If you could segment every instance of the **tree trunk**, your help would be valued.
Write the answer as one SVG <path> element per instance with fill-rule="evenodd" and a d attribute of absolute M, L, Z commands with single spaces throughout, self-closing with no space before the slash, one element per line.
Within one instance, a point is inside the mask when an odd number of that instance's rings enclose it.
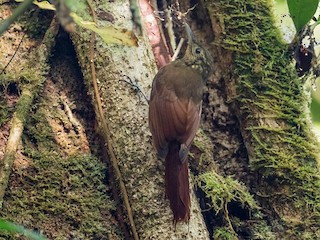
<path fill-rule="evenodd" d="M 212 22 L 218 54 L 217 58 L 222 71 L 221 77 L 226 87 L 228 101 L 239 122 L 239 127 L 248 156 L 248 168 L 247 177 L 251 191 L 262 208 L 262 213 L 266 215 L 276 239 L 315 239 L 320 237 L 319 189 L 319 156 L 318 152 L 319 144 L 313 133 L 309 110 L 310 94 L 305 91 L 303 79 L 299 79 L 292 63 L 291 55 L 280 36 L 279 30 L 276 29 L 271 10 L 272 6 L 269 1 L 242 1 L 215 1 L 207 5 Z"/>
<path fill-rule="evenodd" d="M 208 239 L 207 231 L 198 205 L 194 194 L 192 194 L 192 216 L 189 224 L 179 224 L 175 227 L 172 223 L 173 218 L 168 202 L 165 197 L 164 184 L 164 163 L 157 159 L 151 143 L 151 137 L 148 127 L 148 102 L 142 98 L 141 93 L 133 91 L 130 82 L 138 86 L 143 93 L 149 94 L 155 70 L 155 63 L 147 36 L 143 34 L 139 39 L 139 47 L 133 47 L 110 45 L 104 45 L 98 37 L 95 44 L 96 52 L 94 58 L 96 65 L 96 72 L 99 83 L 98 85 L 103 109 L 103 115 L 110 131 L 110 140 L 106 139 L 106 145 L 110 145 L 117 161 L 125 187 L 127 191 L 137 233 L 141 239 L 157 238 L 162 239 L 179 239 L 183 238 L 198 239 Z M 103 5 L 97 5 L 95 10 L 112 13 L 115 18 L 114 24 L 130 30 L 132 26 L 130 7 L 128 3 L 113 2 Z M 89 65 L 90 59 L 90 47 L 83 51 L 83 46 L 91 39 L 89 34 L 84 32 L 79 39 L 75 34 L 74 38 L 80 64 L 84 73 L 84 77 L 89 87 L 89 91 L 93 96 L 92 77 L 92 72 Z M 98 20 L 98 24 L 104 24 Z M 112 154 L 108 150 L 109 157 Z"/>

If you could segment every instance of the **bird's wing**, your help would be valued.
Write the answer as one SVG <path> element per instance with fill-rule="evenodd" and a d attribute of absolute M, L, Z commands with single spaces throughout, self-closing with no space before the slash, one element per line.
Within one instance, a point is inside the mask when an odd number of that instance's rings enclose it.
<path fill-rule="evenodd" d="M 149 105 L 149 123 L 153 138 L 154 143 L 160 157 L 165 157 L 167 152 L 168 142 L 176 140 L 182 144 L 182 146 L 188 150 L 197 131 L 200 123 L 201 107 L 201 101 L 196 103 L 190 98 L 178 98 L 174 90 L 169 88 L 162 82 L 157 80 L 160 78 L 156 76 L 154 82 Z M 180 156 L 180 158 L 186 158 L 186 156 Z M 187 154 L 187 150 L 185 154 Z"/>

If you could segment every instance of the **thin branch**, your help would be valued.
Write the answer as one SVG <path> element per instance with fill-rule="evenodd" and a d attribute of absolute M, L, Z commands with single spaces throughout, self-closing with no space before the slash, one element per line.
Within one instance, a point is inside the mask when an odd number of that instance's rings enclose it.
<path fill-rule="evenodd" d="M 26 33 L 25 31 L 15 51 L 13 55 L 10 59 L 9 61 L 5 66 L 0 74 L 1 76 L 5 71 L 6 69 L 10 64 L 18 51 L 18 50 L 20 47 L 26 34 Z"/>
<path fill-rule="evenodd" d="M 180 51 L 184 41 L 184 38 L 181 38 L 177 47 L 175 51 L 173 56 L 172 57 L 171 61 L 174 61 L 177 57 Z"/>
<path fill-rule="evenodd" d="M 197 7 L 198 3 L 197 3 L 192 7 L 187 9 L 187 11 L 183 13 L 179 11 L 176 12 L 178 16 L 178 19 L 185 19 L 186 17 L 189 13 L 190 12 L 192 11 Z"/>
<path fill-rule="evenodd" d="M 167 8 L 165 11 L 166 15 L 166 26 L 170 42 L 171 47 L 173 50 L 173 52 L 175 48 L 176 49 L 175 35 L 174 32 L 172 18 L 171 14 L 172 10 L 171 8 Z"/>
<path fill-rule="evenodd" d="M 224 203 L 224 205 L 225 217 L 228 223 L 229 229 L 234 233 L 236 233 L 233 227 L 229 217 L 229 212 L 227 207 L 227 203 Z"/>
<path fill-rule="evenodd" d="M 149 100 L 142 90 L 138 84 L 139 83 L 135 83 L 127 76 L 126 76 L 129 80 L 120 79 L 119 81 L 125 82 L 126 83 L 130 85 L 132 89 L 138 93 L 140 93 L 149 105 Z"/>

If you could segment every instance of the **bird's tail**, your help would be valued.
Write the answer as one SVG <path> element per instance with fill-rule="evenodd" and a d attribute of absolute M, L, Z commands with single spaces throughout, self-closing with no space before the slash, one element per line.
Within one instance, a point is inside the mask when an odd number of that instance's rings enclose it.
<path fill-rule="evenodd" d="M 190 198 L 189 187 L 188 166 L 188 162 L 187 160 L 182 163 L 179 158 L 180 143 L 176 142 L 171 142 L 169 145 L 169 150 L 165 160 L 165 177 L 166 195 L 169 199 L 171 208 L 173 212 L 174 218 L 173 220 L 175 225 L 179 221 L 189 222 L 190 217 Z"/>

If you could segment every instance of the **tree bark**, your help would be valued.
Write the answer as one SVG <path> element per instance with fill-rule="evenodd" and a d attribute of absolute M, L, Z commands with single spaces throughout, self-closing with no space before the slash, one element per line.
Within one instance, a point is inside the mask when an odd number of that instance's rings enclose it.
<path fill-rule="evenodd" d="M 105 45 L 98 37 L 95 45 L 96 51 L 94 57 L 99 90 L 105 119 L 110 130 L 111 141 L 106 141 L 106 145 L 111 145 L 127 190 L 136 228 L 140 239 L 208 239 L 208 234 L 195 196 L 192 192 L 192 212 L 189 224 L 178 224 L 175 229 L 172 220 L 172 213 L 165 197 L 164 184 L 164 162 L 158 161 L 151 143 L 151 135 L 149 131 L 147 118 L 148 104 L 139 93 L 132 90 L 132 85 L 126 83 L 131 81 L 138 86 L 144 93 L 149 94 L 156 67 L 148 39 L 145 35 L 139 37 L 139 47 L 133 47 L 110 45 Z M 80 38 L 73 34 L 73 38 L 81 67 L 91 95 L 93 96 L 92 77 L 92 72 L 89 67 L 90 57 L 90 50 L 87 43 L 91 37 L 88 33 L 83 33 Z M 112 2 L 105 4 L 100 4 L 97 0 L 95 10 L 111 12 L 115 18 L 114 25 L 128 29 L 132 29 L 131 14 L 128 2 Z M 105 23 L 98 18 L 98 24 L 102 27 Z M 108 152 L 110 157 L 110 149 Z"/>

